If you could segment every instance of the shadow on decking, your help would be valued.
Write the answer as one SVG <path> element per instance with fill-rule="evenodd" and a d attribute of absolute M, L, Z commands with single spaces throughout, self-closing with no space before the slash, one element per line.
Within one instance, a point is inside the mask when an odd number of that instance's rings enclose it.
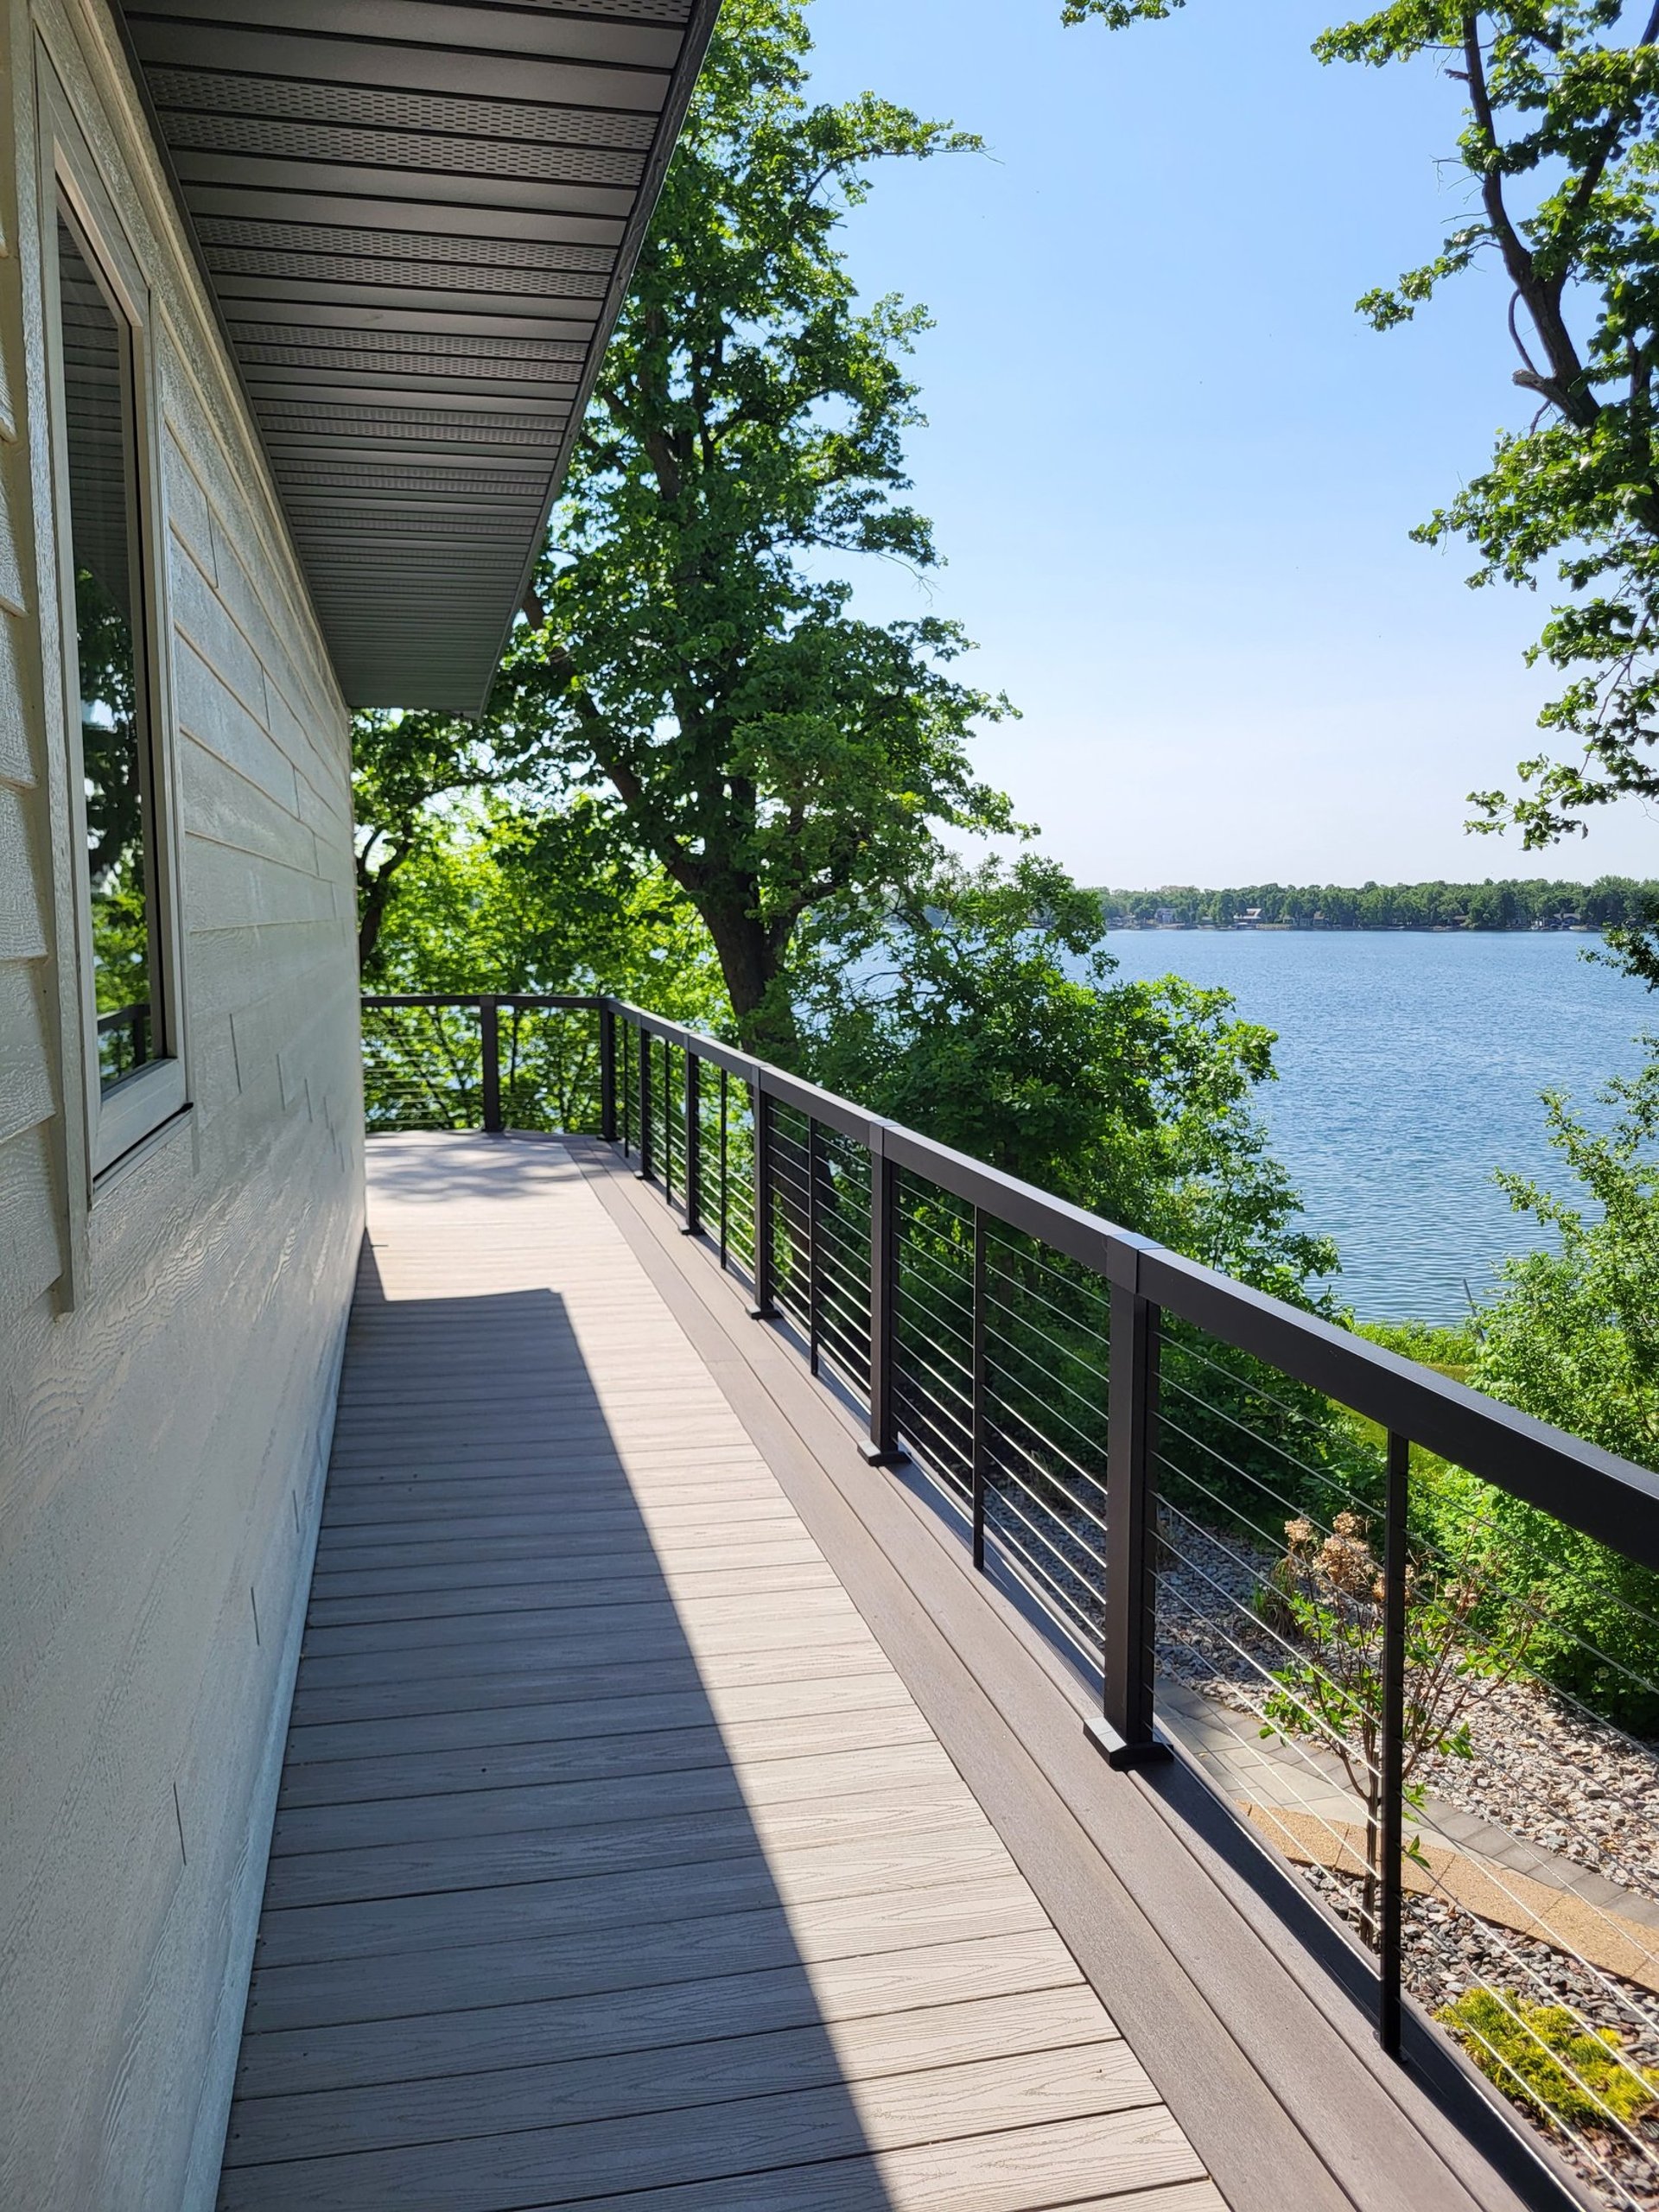
<path fill-rule="evenodd" d="M 508 1206 L 521 1202 L 526 1193 L 572 1173 L 568 1139 L 557 1133 L 515 1130 L 501 1133 L 383 1131 L 369 1136 L 375 1191 L 380 1198 L 453 1210 L 458 1200 L 480 1199 Z"/>
<path fill-rule="evenodd" d="M 388 1302 L 365 1255 L 219 2201 L 224 2211 L 503 2212 L 673 2187 L 677 2208 L 834 2206 L 836 2212 L 888 2212 L 855 2104 L 648 1531 L 561 1301 L 552 1292 Z"/>

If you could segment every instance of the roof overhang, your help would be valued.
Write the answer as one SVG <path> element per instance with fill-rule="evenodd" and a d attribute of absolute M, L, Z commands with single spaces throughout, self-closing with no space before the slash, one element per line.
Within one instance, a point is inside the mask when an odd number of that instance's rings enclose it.
<path fill-rule="evenodd" d="M 132 0 L 121 10 L 149 103 L 263 437 L 340 680 L 349 703 L 478 711 L 518 607 L 690 93 L 719 0 Z"/>

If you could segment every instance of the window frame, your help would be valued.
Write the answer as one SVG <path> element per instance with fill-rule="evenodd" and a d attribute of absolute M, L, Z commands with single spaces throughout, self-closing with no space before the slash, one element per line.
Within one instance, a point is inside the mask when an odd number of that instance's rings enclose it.
<path fill-rule="evenodd" d="M 54 101 L 48 101 L 41 172 L 41 241 L 64 726 L 69 804 L 71 886 L 88 1175 L 92 1185 L 188 1107 L 178 868 L 176 747 L 168 709 L 164 540 L 151 305 L 147 283 L 77 130 Z M 70 499 L 68 428 L 58 249 L 59 212 L 69 218 L 84 255 L 124 327 L 130 355 L 131 475 L 129 492 L 135 594 L 140 605 L 133 632 L 145 771 L 147 893 L 154 911 L 154 954 L 160 987 L 160 1021 L 152 1023 L 152 1059 L 105 1090 L 100 1073 L 80 705 L 79 635 Z"/>

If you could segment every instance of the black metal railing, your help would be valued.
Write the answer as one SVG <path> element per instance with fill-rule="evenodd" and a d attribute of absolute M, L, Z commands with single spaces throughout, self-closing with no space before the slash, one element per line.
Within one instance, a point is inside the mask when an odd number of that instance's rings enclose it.
<path fill-rule="evenodd" d="M 1054 1637 L 1100 1683 L 1096 1741 L 1116 1768 L 1168 1757 L 1185 1701 L 1260 1764 L 1269 1743 L 1281 1796 L 1251 1809 L 1255 1828 L 1300 1861 L 1375 1957 L 1377 2035 L 1399 2052 L 1403 1991 L 1445 2014 L 1463 2048 L 1612 2204 L 1649 2205 L 1659 2175 L 1659 2139 L 1648 2115 L 1659 2092 L 1659 1973 L 1630 1967 L 1630 1916 L 1591 1897 L 1613 1947 L 1539 1933 L 1537 1892 L 1484 1859 L 1481 1959 L 1449 1981 L 1433 1947 L 1436 1910 L 1464 1913 L 1447 1806 L 1482 1806 L 1470 1730 L 1528 1726 L 1525 1699 L 1543 1700 L 1621 1758 L 1652 1761 L 1643 1726 L 1628 1720 L 1646 1694 L 1637 1597 L 1609 1585 L 1603 1615 L 1543 1606 L 1529 1561 L 1528 1515 L 1634 1574 L 1659 1568 L 1659 1477 L 1296 1307 L 1215 1272 L 723 1044 L 608 996 L 395 997 L 365 1000 L 370 1127 L 563 1128 L 615 1143 L 747 1290 L 754 1315 L 780 1321 L 864 1414 L 872 1465 L 913 1460 L 959 1516 L 976 1564 L 1015 1577 Z M 1556 1956 L 1570 1956 L 1577 2007 L 1615 2071 L 1545 2018 L 1561 1992 Z M 1638 1907 L 1659 1891 L 1633 1862 L 1641 1840 L 1602 1853 Z M 1471 1985 L 1492 1994 L 1497 2015 L 1466 2002 Z M 1592 1675 L 1612 1700 L 1579 1694 Z"/>
<path fill-rule="evenodd" d="M 135 1002 L 100 1014 L 96 1023 L 100 1065 L 104 1081 L 107 1084 L 147 1064 L 150 1058 L 149 1040 L 151 1007 L 149 1000 Z"/>

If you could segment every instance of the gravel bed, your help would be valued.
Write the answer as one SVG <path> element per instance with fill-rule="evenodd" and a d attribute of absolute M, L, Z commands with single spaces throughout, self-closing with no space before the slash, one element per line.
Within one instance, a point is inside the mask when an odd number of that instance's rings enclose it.
<path fill-rule="evenodd" d="M 1548 1852 L 1598 1872 L 1619 1887 L 1659 1904 L 1659 1760 L 1655 1752 L 1529 1679 L 1477 1687 L 1467 1712 L 1474 1758 L 1434 1757 L 1424 1762 L 1419 1774 L 1437 1797 Z M 1191 1565 L 1170 1560 L 1160 1577 L 1160 1668 L 1224 1707 L 1252 1716 L 1259 1708 L 1268 1671 L 1286 1660 L 1286 1647 L 1254 1616 L 1250 1602 L 1274 1561 L 1267 1550 L 1177 1522 L 1172 1540 Z"/>
<path fill-rule="evenodd" d="M 1434 1796 L 1559 1857 L 1593 1870 L 1634 1896 L 1659 1901 L 1659 1762 L 1654 1752 L 1531 1681 L 1478 1687 L 1467 1711 L 1473 1758 L 1433 1758 L 1419 1770 Z M 1272 1670 L 1288 1658 L 1287 1646 L 1256 1615 L 1253 1603 L 1277 1555 L 1265 1546 L 1167 1515 L 1159 1582 L 1158 1670 L 1238 1715 L 1241 1741 L 1262 1749 L 1260 1713 Z M 1406 1899 L 1406 1980 L 1412 1994 L 1432 2013 L 1476 1985 L 1569 2005 L 1592 2026 L 1617 2029 L 1633 2062 L 1659 2068 L 1659 1999 L 1533 1940 L 1489 1925 L 1438 1897 Z M 1659 2110 L 1630 2126 L 1576 2140 L 1558 2126 L 1540 2128 L 1605 2203 L 1623 2212 L 1659 2212 Z M 1098 1627 L 1097 1568 L 1088 1544 L 1055 1514 L 1044 1530 L 1073 1572 L 1045 1548 L 1042 1562 L 1090 1627 Z M 1358 1921 L 1358 1880 L 1315 1867 L 1298 1870 L 1350 1922 Z M 1281 1754 L 1307 1770 L 1313 1738 L 1279 1742 Z M 1030 1531 L 1015 1526 L 1009 1530 L 1031 1551 Z"/>
<path fill-rule="evenodd" d="M 1592 2024 L 1616 2027 L 1633 2063 L 1659 2067 L 1659 1998 L 1615 1978 L 1603 1975 L 1544 1944 L 1487 1925 L 1441 1899 L 1409 1895 L 1403 1903 L 1403 1979 L 1408 1993 L 1433 2014 L 1475 1986 L 1516 1994 L 1525 2004 L 1564 2003 Z M 1627 2133 L 1613 2127 L 1577 2132 L 1526 2116 L 1602 2201 L 1623 2212 L 1659 2212 L 1659 2111 L 1632 2122 Z M 1359 1922 L 1359 1879 L 1314 1868 L 1302 1871 L 1337 1913 L 1352 1925 Z"/>

